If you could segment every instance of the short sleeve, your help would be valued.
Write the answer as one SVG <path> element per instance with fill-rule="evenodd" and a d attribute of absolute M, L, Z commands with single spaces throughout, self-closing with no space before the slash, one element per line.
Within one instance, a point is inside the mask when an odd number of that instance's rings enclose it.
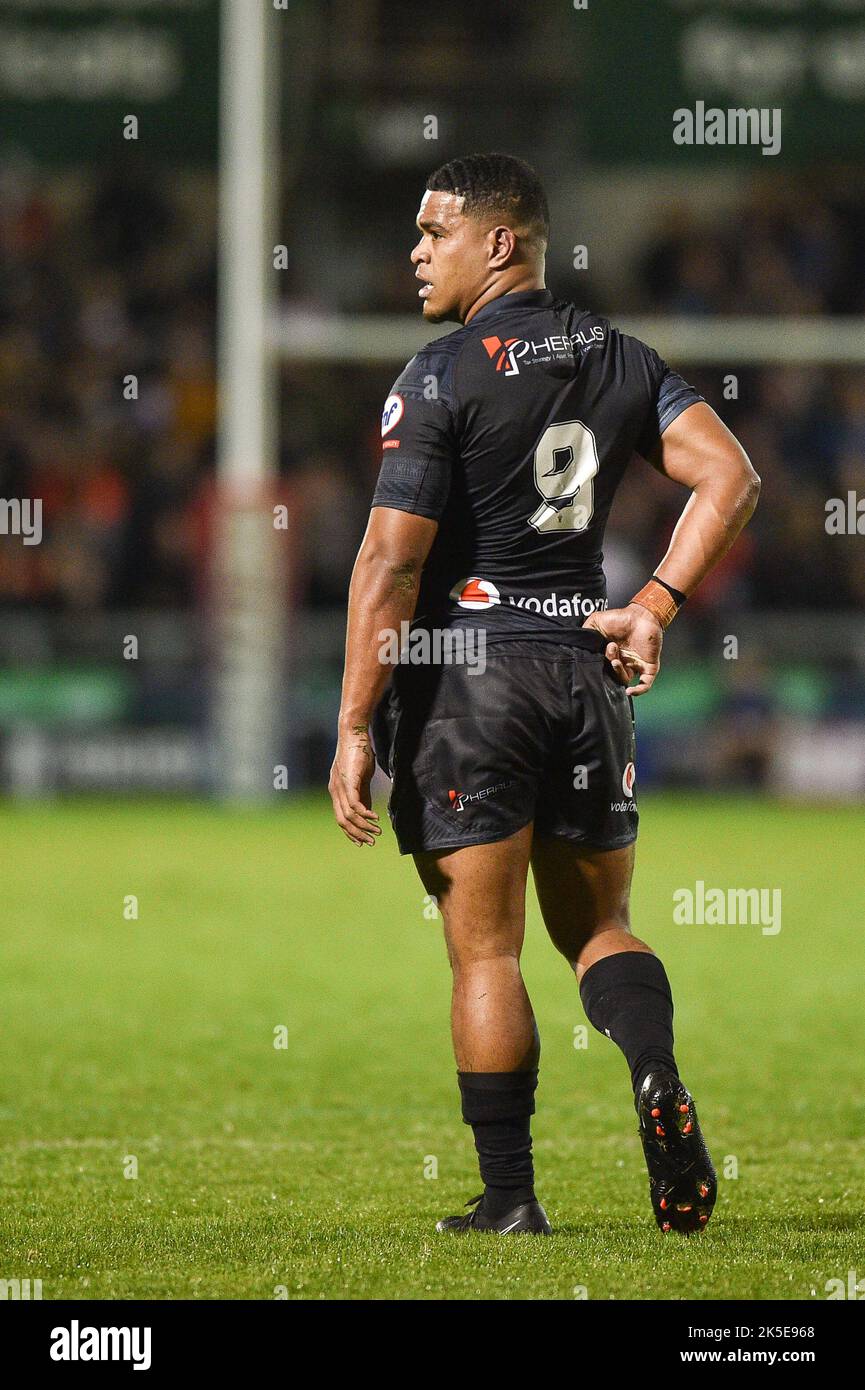
<path fill-rule="evenodd" d="M 437 520 L 441 517 L 449 496 L 452 472 L 457 450 L 450 403 L 441 392 L 438 378 L 433 373 L 424 371 L 424 363 L 415 357 L 397 381 L 385 403 L 382 415 L 382 461 L 371 506 L 395 508 Z"/>
<path fill-rule="evenodd" d="M 640 344 L 644 353 L 650 380 L 650 399 L 645 422 L 636 445 L 637 450 L 644 457 L 648 459 L 666 428 L 686 409 L 693 404 L 703 402 L 704 398 L 676 372 L 652 349 Z"/>

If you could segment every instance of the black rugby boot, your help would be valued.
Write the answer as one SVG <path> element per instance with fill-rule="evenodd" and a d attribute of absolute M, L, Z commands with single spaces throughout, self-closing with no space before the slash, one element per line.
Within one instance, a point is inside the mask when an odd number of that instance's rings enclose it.
<path fill-rule="evenodd" d="M 680 1080 L 668 1070 L 655 1070 L 646 1076 L 635 1103 L 639 1119 L 639 1132 L 649 1175 L 650 1198 L 657 1224 L 665 1234 L 672 1230 L 687 1233 L 702 1230 L 709 1220 L 717 1196 L 717 1178 L 700 1127 L 692 1097 Z"/>
<path fill-rule="evenodd" d="M 475 1232 L 502 1234 L 522 1234 L 551 1235 L 551 1227 L 543 1207 L 536 1199 L 517 1205 L 494 1221 L 485 1216 L 483 1208 L 483 1193 L 464 1204 L 473 1208 L 471 1212 L 464 1215 L 445 1218 L 436 1223 L 436 1232 L 460 1234 Z"/>

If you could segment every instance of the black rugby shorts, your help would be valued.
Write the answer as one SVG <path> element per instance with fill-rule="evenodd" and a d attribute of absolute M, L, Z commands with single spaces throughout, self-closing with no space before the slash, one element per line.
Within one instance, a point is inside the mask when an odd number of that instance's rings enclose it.
<path fill-rule="evenodd" d="M 605 638 L 591 632 L 592 649 L 544 641 L 516 640 L 487 646 L 485 670 L 473 672 L 469 664 L 397 665 L 373 719 L 372 735 L 378 763 L 392 781 L 388 810 L 402 854 L 499 841 L 533 821 L 538 832 L 595 848 L 612 849 L 631 844 L 637 836 L 638 815 L 634 792 L 635 745 L 633 703 L 604 656 Z"/>

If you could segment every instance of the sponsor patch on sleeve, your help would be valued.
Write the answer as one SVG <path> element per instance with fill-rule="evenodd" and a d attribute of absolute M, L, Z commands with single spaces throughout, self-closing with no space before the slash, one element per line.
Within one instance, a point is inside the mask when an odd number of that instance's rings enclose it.
<path fill-rule="evenodd" d="M 404 409 L 403 398 L 393 393 L 387 399 L 383 408 L 381 430 L 382 437 L 389 433 L 399 422 L 403 415 Z"/>

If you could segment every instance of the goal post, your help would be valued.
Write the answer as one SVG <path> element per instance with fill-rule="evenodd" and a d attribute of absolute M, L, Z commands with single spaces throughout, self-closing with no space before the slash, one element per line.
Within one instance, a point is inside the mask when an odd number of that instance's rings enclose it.
<path fill-rule="evenodd" d="M 258 0 L 224 0 L 221 7 L 218 310 L 218 426 L 216 510 L 211 574 L 215 647 L 210 711 L 215 785 L 226 797 L 260 799 L 273 790 L 273 769 L 278 759 L 284 711 L 284 655 L 289 630 L 284 587 L 286 532 L 275 527 L 273 511 L 278 465 L 276 360 L 268 327 L 273 315 L 274 186 L 278 183 L 278 130 L 276 88 L 277 35 L 273 7 Z"/>

